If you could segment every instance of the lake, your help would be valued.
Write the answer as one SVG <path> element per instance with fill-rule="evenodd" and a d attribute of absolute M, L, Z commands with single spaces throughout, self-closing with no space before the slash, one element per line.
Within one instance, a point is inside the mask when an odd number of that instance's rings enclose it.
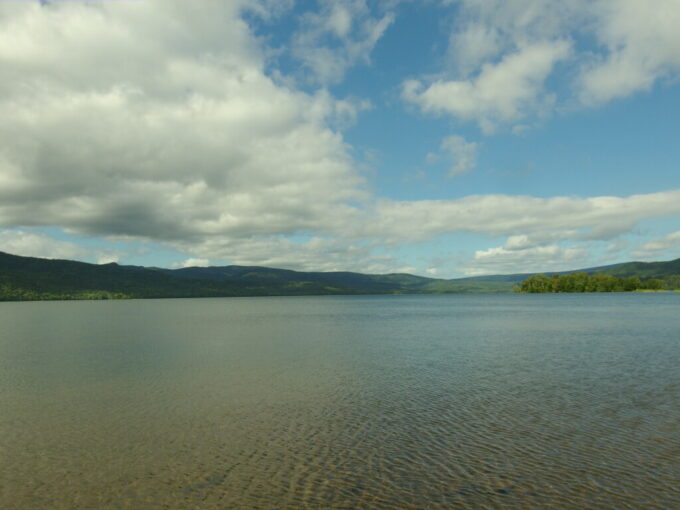
<path fill-rule="evenodd" d="M 247 298 L 81 302 L 0 303 L 0 507 L 10 509 L 425 508 L 553 508 L 672 509 L 680 502 L 680 293 L 628 293 L 624 294 L 470 295 Z"/>

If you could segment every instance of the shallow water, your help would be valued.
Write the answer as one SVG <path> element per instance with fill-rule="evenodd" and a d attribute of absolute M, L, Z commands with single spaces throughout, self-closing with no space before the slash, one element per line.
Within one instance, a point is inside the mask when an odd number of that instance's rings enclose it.
<path fill-rule="evenodd" d="M 0 509 L 342 508 L 678 508 L 680 496 L 680 294 L 662 294 L 564 295 L 474 295 L 207 299 L 92 302 L 0 303 Z"/>

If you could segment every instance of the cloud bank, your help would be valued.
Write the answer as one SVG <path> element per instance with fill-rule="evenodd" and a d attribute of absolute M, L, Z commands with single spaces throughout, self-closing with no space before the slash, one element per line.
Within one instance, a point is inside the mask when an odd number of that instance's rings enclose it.
<path fill-rule="evenodd" d="M 680 190 L 626 197 L 538 197 L 483 195 L 446 200 L 397 201 L 371 193 L 340 128 L 357 116 L 363 104 L 336 98 L 325 87 L 340 80 L 349 67 L 370 62 L 371 51 L 396 18 L 391 10 L 376 14 L 363 1 L 323 2 L 319 11 L 305 16 L 291 52 L 311 71 L 317 87 L 303 92 L 279 74 L 267 71 L 267 50 L 242 17 L 266 12 L 267 3 L 243 0 L 202 2 L 200 10 L 180 0 L 140 2 L 0 2 L 0 207 L 1 249 L 27 254 L 77 258 L 83 255 L 76 246 L 27 234 L 26 227 L 57 227 L 76 234 L 112 239 L 160 242 L 185 254 L 187 264 L 203 264 L 211 260 L 318 270 L 350 269 L 373 272 L 415 270 L 389 251 L 396 246 L 428 242 L 445 234 L 471 232 L 508 240 L 497 248 L 477 251 L 468 272 L 491 272 L 542 261 L 578 262 L 582 249 L 560 247 L 561 242 L 585 243 L 611 239 L 633 230 L 643 219 L 680 215 Z M 402 96 L 426 111 L 478 122 L 488 132 L 551 108 L 555 101 L 545 84 L 557 67 L 581 51 L 564 32 L 587 14 L 596 21 L 589 26 L 605 49 L 578 68 L 576 91 L 585 105 L 628 95 L 678 73 L 677 2 L 659 0 L 664 14 L 658 31 L 653 18 L 634 24 L 641 14 L 639 2 L 623 1 L 619 10 L 610 2 L 490 1 L 460 1 L 462 24 L 454 29 L 448 52 L 455 61 L 456 77 L 418 78 L 403 83 Z M 479 145 L 456 135 L 446 138 L 440 148 L 450 159 L 452 177 L 474 169 Z M 333 39 L 332 55 L 324 53 L 328 39 Z"/>
<path fill-rule="evenodd" d="M 307 94 L 279 85 L 263 72 L 263 58 L 240 14 L 244 2 L 209 2 L 189 15 L 185 1 L 131 3 L 39 3 L 3 4 L 0 22 L 0 63 L 3 73 L 0 115 L 5 121 L 0 125 L 0 225 L 54 225 L 93 235 L 115 235 L 157 239 L 169 242 L 203 241 L 216 234 L 235 238 L 330 229 L 353 211 L 347 203 L 363 199 L 362 180 L 353 167 L 341 135 L 329 127 L 338 115 L 344 115 L 351 106 L 324 93 Z"/>

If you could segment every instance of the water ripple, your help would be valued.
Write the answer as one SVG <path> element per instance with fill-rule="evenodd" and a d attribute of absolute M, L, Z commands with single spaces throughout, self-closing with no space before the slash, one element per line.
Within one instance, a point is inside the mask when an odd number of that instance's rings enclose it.
<path fill-rule="evenodd" d="M 680 499 L 680 397 L 677 301 L 626 298 L 615 307 L 601 296 L 540 302 L 513 296 L 418 298 L 353 298 L 326 300 L 287 299 L 144 302 L 116 311 L 128 319 L 124 328 L 104 317 L 83 319 L 77 303 L 58 308 L 60 333 L 50 326 L 52 307 L 41 308 L 46 330 L 41 344 L 33 324 L 35 309 L 25 307 L 0 317 L 7 333 L 0 341 L 0 396 L 3 411 L 0 417 L 0 507 L 16 509 L 343 508 L 395 509 L 516 508 L 672 509 Z M 197 314 L 207 320 L 184 321 Z"/>

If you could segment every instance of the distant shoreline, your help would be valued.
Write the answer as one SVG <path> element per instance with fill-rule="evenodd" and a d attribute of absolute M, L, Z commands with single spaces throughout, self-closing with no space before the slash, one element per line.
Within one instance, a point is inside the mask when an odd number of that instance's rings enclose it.
<path fill-rule="evenodd" d="M 510 293 L 514 291 L 533 293 L 562 292 L 601 292 L 674 290 L 680 288 L 680 260 L 648 263 L 636 262 L 559 273 L 537 274 L 492 275 L 451 279 L 433 278 L 404 273 L 370 274 L 343 271 L 325 272 L 309 272 L 254 266 L 187 267 L 179 269 L 153 268 L 121 265 L 114 263 L 100 265 L 74 261 L 26 257 L 0 252 L 0 301 L 46 301 L 237 297 L 279 296 L 457 294 Z"/>

